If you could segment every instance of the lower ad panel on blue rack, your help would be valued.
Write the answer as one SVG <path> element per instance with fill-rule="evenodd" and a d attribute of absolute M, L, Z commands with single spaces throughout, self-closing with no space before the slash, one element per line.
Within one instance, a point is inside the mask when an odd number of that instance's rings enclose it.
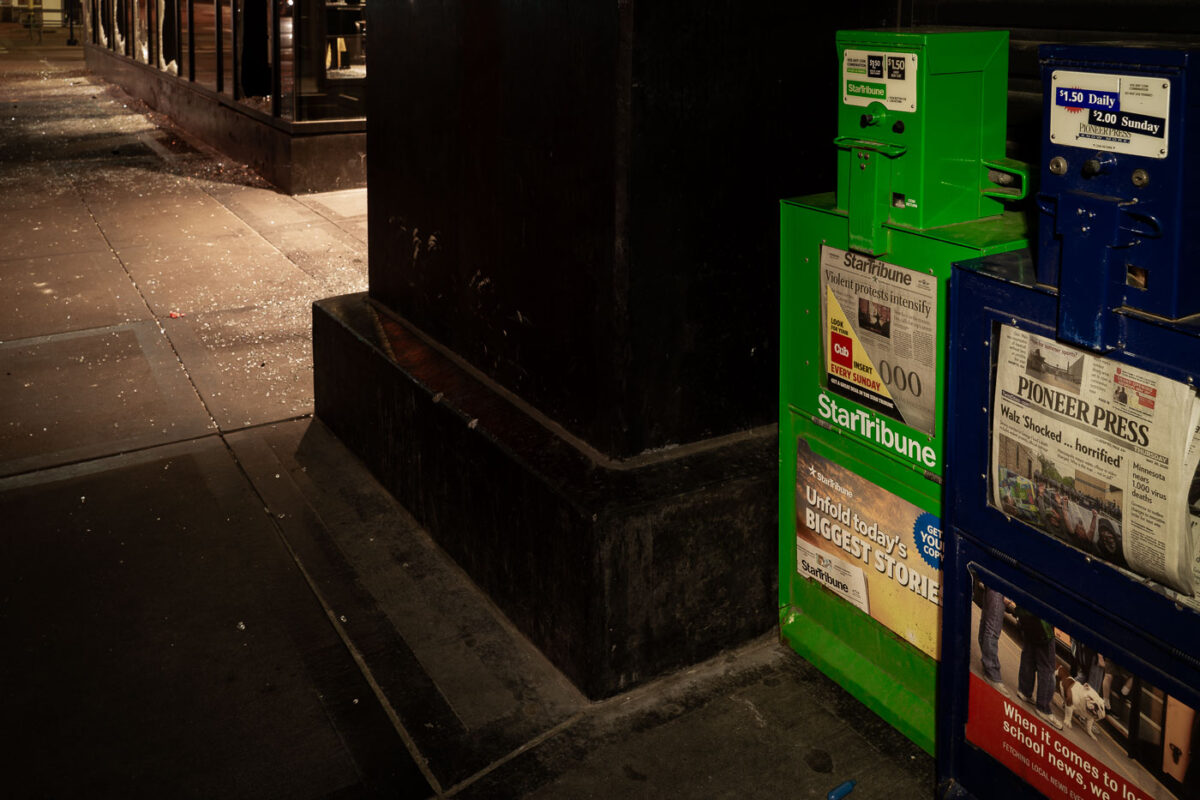
<path fill-rule="evenodd" d="M 945 612 L 939 765 L 943 797 L 1005 798 L 1046 797 L 1056 800 L 1190 800 L 1200 797 L 1200 708 L 1198 664 L 1142 636 L 1139 631 L 1115 621 L 1101 609 L 1044 582 L 957 532 L 950 543 L 954 551 Z"/>

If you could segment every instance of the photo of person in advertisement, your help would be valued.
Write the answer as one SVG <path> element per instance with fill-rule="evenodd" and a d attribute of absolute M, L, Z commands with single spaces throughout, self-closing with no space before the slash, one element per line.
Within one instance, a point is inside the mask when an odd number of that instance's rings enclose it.
<path fill-rule="evenodd" d="M 1021 634 L 1021 648 L 1018 671 L 1018 697 L 1026 703 L 1035 707 L 1036 714 L 1048 724 L 1057 729 L 1063 729 L 1064 725 L 1053 713 L 1052 702 L 1055 692 L 1055 681 L 1056 665 L 1054 631 L 1050 625 L 1025 609 L 1017 607 L 1014 612 Z"/>
<path fill-rule="evenodd" d="M 1099 649 L 1052 625 L 976 579 L 973 593 L 967 740 L 980 747 L 1048 797 L 1069 800 L 1106 796 L 1114 800 L 1200 800 L 1200 768 L 1191 769 L 1193 741 L 1200 745 L 1200 725 L 1194 710 L 1106 657 Z"/>
<path fill-rule="evenodd" d="M 999 454 L 997 476 L 1001 510 L 1006 514 L 1028 523 L 1061 540 L 1118 566 L 1127 566 L 1123 553 L 1121 489 L 1111 485 L 1080 469 L 1068 470 L 1069 476 L 1062 475 L 1054 460 L 1044 455 L 1034 455 L 1028 448 L 1001 434 L 998 438 Z"/>
<path fill-rule="evenodd" d="M 998 650 L 999 639 L 1006 614 L 1015 612 L 1015 607 L 997 591 L 986 587 L 981 582 L 975 581 L 976 604 L 981 608 L 977 639 L 980 648 L 982 677 L 1004 697 L 1011 697 L 1011 693 L 1003 682 Z"/>

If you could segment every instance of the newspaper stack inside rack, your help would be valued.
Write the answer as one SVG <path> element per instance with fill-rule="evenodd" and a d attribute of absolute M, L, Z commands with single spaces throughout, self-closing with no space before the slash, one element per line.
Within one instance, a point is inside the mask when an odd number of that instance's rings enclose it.
<path fill-rule="evenodd" d="M 998 342 L 991 434 L 991 503 L 1005 513 L 1117 567 L 1153 579 L 1171 590 L 1179 601 L 1199 608 L 1200 567 L 1194 537 L 1196 511 L 1189 504 L 1200 455 L 1200 400 L 1190 386 L 1013 327 L 1001 326 Z"/>

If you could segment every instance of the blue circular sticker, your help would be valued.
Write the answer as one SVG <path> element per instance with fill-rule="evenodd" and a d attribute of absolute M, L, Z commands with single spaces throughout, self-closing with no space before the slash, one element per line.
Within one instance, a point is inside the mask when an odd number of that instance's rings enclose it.
<path fill-rule="evenodd" d="M 930 513 L 924 512 L 915 520 L 913 532 L 914 543 L 923 560 L 934 569 L 940 569 L 941 565 L 943 549 L 941 525 L 939 518 Z"/>

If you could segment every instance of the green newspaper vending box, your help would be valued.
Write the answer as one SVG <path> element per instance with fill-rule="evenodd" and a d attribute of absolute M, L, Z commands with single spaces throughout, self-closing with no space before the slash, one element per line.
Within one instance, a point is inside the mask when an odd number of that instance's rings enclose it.
<path fill-rule="evenodd" d="M 836 192 L 781 202 L 780 606 L 782 634 L 790 645 L 926 750 L 933 752 L 936 664 L 940 635 L 941 489 L 945 394 L 947 283 L 952 262 L 1027 246 L 1025 216 L 1004 206 L 1026 195 L 1026 165 L 1005 158 L 1008 34 L 1002 31 L 839 31 L 836 45 L 840 66 Z"/>

